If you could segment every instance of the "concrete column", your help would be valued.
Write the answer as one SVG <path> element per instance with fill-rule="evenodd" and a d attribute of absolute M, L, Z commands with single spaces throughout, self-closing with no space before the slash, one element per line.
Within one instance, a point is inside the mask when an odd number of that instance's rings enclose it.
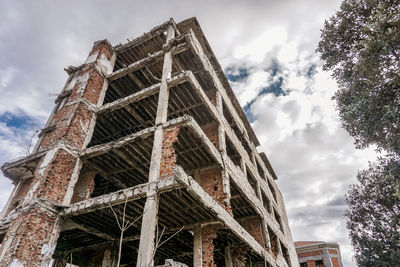
<path fill-rule="evenodd" d="M 58 106 L 51 118 L 51 124 L 57 126 L 52 130 L 45 133 L 38 146 L 38 151 L 48 149 L 47 153 L 41 159 L 34 173 L 30 187 L 21 204 L 25 208 L 14 213 L 15 218 L 11 223 L 0 248 L 0 266 L 49 266 L 52 262 L 52 257 L 60 230 L 60 219 L 58 215 L 58 211 L 54 208 L 54 204 L 62 204 L 67 195 L 67 190 L 73 173 L 78 162 L 78 154 L 83 148 L 84 142 L 89 131 L 88 127 L 93 113 L 89 103 L 96 105 L 101 94 L 107 70 L 113 71 L 110 62 L 113 52 L 113 47 L 106 40 L 95 43 L 84 66 L 76 72 L 66 88 L 71 92 L 67 100 L 62 100 L 63 104 Z"/>
<path fill-rule="evenodd" d="M 225 200 L 224 198 L 225 206 L 230 209 L 231 205 L 230 204 L 231 193 L 230 195 L 230 183 L 229 176 L 225 167 L 222 170 L 222 176 L 223 192 L 225 195 Z M 218 124 L 218 138 L 219 150 L 221 153 L 223 160 L 224 163 L 225 161 L 227 156 L 226 147 L 226 141 L 225 130 L 223 126 L 224 125 Z M 216 107 L 219 113 L 223 116 L 223 106 L 222 97 L 220 93 L 221 92 L 216 91 L 216 93 L 215 97 Z"/>
<path fill-rule="evenodd" d="M 193 251 L 193 266 L 202 266 L 202 260 L 203 262 L 202 255 L 202 240 L 201 225 L 199 224 L 195 226 L 194 231 Z"/>
<path fill-rule="evenodd" d="M 169 92 L 167 81 L 167 79 L 171 77 L 172 65 L 172 53 L 169 51 L 165 53 L 161 83 L 158 101 L 157 113 L 155 122 L 158 127 L 155 132 L 149 173 L 149 182 L 153 182 L 158 180 L 160 176 L 160 167 L 162 152 L 163 130 L 161 124 L 167 120 L 167 116 Z M 155 189 L 149 191 L 146 201 L 143 213 L 142 224 L 137 263 L 137 267 L 145 267 L 153 265 L 155 250 L 155 232 L 158 221 L 157 220 L 159 196 Z M 167 31 L 167 40 L 164 47 L 168 49 L 169 42 L 174 38 L 175 32 L 172 24 L 169 23 Z"/>
<path fill-rule="evenodd" d="M 328 250 L 327 251 L 326 247 L 323 249 L 324 253 L 323 258 L 326 265 L 326 267 L 333 267 L 333 266 Z"/>
<path fill-rule="evenodd" d="M 233 264 L 231 252 L 231 247 L 227 246 L 226 248 L 225 246 L 225 267 L 233 267 Z"/>

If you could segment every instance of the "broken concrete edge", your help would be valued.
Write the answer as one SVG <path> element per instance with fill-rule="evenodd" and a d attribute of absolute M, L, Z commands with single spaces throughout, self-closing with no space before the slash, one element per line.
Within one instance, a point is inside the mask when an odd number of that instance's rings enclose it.
<path fill-rule="evenodd" d="M 34 199 L 28 203 L 24 203 L 16 208 L 11 212 L 10 212 L 8 216 L 0 221 L 0 234 L 1 234 L 8 229 L 9 223 L 13 220 L 20 214 L 26 212 L 30 210 L 38 207 L 46 210 L 52 212 L 50 213 L 59 214 L 62 210 L 62 209 L 66 207 L 65 205 L 62 205 L 46 199 L 40 198 L 36 198 Z"/>
<path fill-rule="evenodd" d="M 33 173 L 29 175 L 24 175 L 18 174 L 20 175 L 13 174 L 12 169 L 17 170 L 18 168 L 22 168 L 26 169 L 24 165 L 37 161 L 35 164 L 38 164 L 44 155 L 45 157 L 48 152 L 53 151 L 63 150 L 68 153 L 74 156 L 74 157 L 78 157 L 79 151 L 71 145 L 64 141 L 60 141 L 56 146 L 52 148 L 39 151 L 27 157 L 3 164 L 1 167 L 1 169 L 4 175 L 15 183 L 19 182 L 22 179 L 28 179 L 32 177 Z"/>
<path fill-rule="evenodd" d="M 119 190 L 115 192 L 104 195 L 79 202 L 70 205 L 63 210 L 60 215 L 64 217 L 69 217 L 91 212 L 100 209 L 106 208 L 110 206 L 114 206 L 122 203 L 127 202 L 146 197 L 148 192 L 156 190 L 159 193 L 167 192 L 172 190 L 177 189 L 182 187 L 176 180 L 174 176 L 161 179 L 155 182 L 149 182 L 125 189 Z"/>

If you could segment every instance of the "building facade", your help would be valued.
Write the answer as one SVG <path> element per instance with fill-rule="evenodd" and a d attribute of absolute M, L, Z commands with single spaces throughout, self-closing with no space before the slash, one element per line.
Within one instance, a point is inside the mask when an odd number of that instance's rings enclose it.
<path fill-rule="evenodd" d="M 0 234 L 0 266 L 208 266 L 299 266 L 282 197 L 275 182 L 276 176 L 265 154 L 257 152 L 258 141 L 196 19 L 190 18 L 177 24 L 172 19 L 137 38 L 124 44 L 113 46 L 106 40 L 96 42 L 83 65 L 66 67 L 69 77 L 43 130 L 32 154 L 25 158 L 4 164 L 2 168 L 3 174 L 14 182 L 15 187 L 1 215 Z"/>
<path fill-rule="evenodd" d="M 340 248 L 338 244 L 333 242 L 313 241 L 300 241 L 295 243 L 296 251 L 299 259 L 300 267 L 343 267 L 341 260 Z"/>

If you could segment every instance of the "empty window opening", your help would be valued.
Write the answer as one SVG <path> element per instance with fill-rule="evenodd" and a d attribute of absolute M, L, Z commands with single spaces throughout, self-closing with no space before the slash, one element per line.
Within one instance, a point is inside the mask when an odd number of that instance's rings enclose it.
<path fill-rule="evenodd" d="M 276 235 L 269 226 L 268 229 L 269 239 L 271 246 L 271 252 L 274 257 L 276 257 L 278 253 L 279 249 L 278 248 L 278 239 Z"/>
<path fill-rule="evenodd" d="M 233 143 L 229 138 L 228 136 L 225 136 L 226 140 L 226 148 L 228 157 L 229 157 L 236 166 L 240 168 L 241 164 L 241 157 L 239 153 L 233 144 Z"/>
<path fill-rule="evenodd" d="M 268 198 L 264 192 L 262 192 L 261 196 L 262 194 L 262 197 L 263 205 L 265 209 L 268 213 L 271 213 L 272 211 L 271 205 L 271 201 Z"/>
<path fill-rule="evenodd" d="M 258 215 L 257 213 L 252 206 L 238 186 L 236 185 L 232 179 L 230 179 L 231 201 L 231 207 L 234 219 L 235 218 L 238 222 L 242 218 L 254 216 Z"/>
<path fill-rule="evenodd" d="M 274 187 L 270 181 L 268 179 L 268 186 L 272 194 L 275 201 L 277 201 L 276 194 Z"/>
<path fill-rule="evenodd" d="M 275 219 L 279 224 L 281 230 L 283 233 L 283 228 L 280 215 L 278 213 L 275 208 L 274 211 L 274 215 Z"/>
<path fill-rule="evenodd" d="M 258 194 L 257 181 L 254 177 L 250 172 L 248 168 L 247 170 L 247 177 L 248 181 L 253 189 L 255 193 L 255 194 L 258 198 Z"/>
<path fill-rule="evenodd" d="M 265 173 L 263 169 L 259 163 L 257 159 L 256 160 L 257 170 L 259 175 L 261 179 L 265 179 Z"/>
<path fill-rule="evenodd" d="M 281 243 L 282 254 L 288 265 L 290 267 L 291 265 L 289 254 L 289 252 L 286 246 L 281 242 L 280 245 Z"/>

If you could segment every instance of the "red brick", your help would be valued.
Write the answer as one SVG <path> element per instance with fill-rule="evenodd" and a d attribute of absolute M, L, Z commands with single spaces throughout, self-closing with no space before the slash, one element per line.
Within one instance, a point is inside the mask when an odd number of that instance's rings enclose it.
<path fill-rule="evenodd" d="M 161 161 L 160 168 L 160 178 L 164 178 L 173 175 L 173 169 L 176 165 L 177 157 L 175 150 L 173 146 L 173 143 L 177 141 L 180 128 L 174 128 L 164 132 L 163 136 L 162 149 Z"/>
<path fill-rule="evenodd" d="M 331 259 L 333 267 L 340 267 L 339 260 L 338 262 L 337 258 L 331 257 Z"/>
<path fill-rule="evenodd" d="M 266 247 L 266 246 L 263 234 L 262 219 L 260 218 L 249 218 L 251 219 L 244 220 L 242 221 L 242 225 L 246 230 L 262 247 Z"/>
<path fill-rule="evenodd" d="M 221 227 L 217 225 L 207 225 L 202 228 L 202 253 L 203 267 L 216 267 L 216 265 L 214 261 L 214 247 L 213 240 L 216 238 L 217 234 L 217 230 Z"/>

